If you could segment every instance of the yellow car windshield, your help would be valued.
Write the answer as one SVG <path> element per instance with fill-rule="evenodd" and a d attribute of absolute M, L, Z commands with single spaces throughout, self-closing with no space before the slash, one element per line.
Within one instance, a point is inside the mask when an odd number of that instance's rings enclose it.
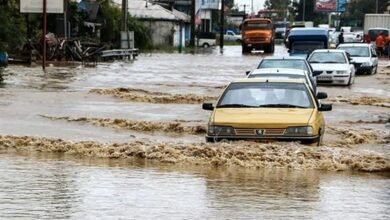
<path fill-rule="evenodd" d="M 313 108 L 313 101 L 306 86 L 300 83 L 281 83 L 259 82 L 247 82 L 241 83 L 233 83 L 226 89 L 219 102 L 217 108 L 251 107 L 252 108 L 256 107 L 273 108 Z"/>

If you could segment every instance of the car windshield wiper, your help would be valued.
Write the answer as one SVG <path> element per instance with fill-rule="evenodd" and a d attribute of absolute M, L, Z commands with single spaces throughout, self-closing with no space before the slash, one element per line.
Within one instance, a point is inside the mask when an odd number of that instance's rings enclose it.
<path fill-rule="evenodd" d="M 307 107 L 295 105 L 287 104 L 266 104 L 264 105 L 260 105 L 257 107 L 263 107 L 278 108 L 307 108 Z"/>
<path fill-rule="evenodd" d="M 310 61 L 310 63 L 322 63 L 319 61 Z"/>
<path fill-rule="evenodd" d="M 226 104 L 224 105 L 220 105 L 216 107 L 219 108 L 254 108 L 258 106 L 254 106 L 242 104 Z"/>

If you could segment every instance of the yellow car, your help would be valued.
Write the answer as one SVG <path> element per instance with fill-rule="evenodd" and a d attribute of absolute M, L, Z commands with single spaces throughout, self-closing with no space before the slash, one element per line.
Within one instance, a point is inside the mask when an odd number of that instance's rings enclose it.
<path fill-rule="evenodd" d="M 203 110 L 213 110 L 210 118 L 206 138 L 206 142 L 213 142 L 225 139 L 230 140 L 243 140 L 270 139 L 294 141 L 301 141 L 305 143 L 321 143 L 325 130 L 325 124 L 322 111 L 332 111 L 332 105 L 328 104 L 320 104 L 318 99 L 322 99 L 327 98 L 327 93 L 319 92 L 316 97 L 303 79 L 249 78 L 232 82 L 225 90 L 214 107 L 212 103 L 203 103 Z"/>

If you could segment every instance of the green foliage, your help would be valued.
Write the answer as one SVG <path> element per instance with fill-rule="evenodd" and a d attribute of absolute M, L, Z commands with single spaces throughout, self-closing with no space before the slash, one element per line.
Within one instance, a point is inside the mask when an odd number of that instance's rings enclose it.
<path fill-rule="evenodd" d="M 16 0 L 9 0 L 8 2 L 0 7 L 0 51 L 5 51 L 12 52 L 17 50 L 21 46 L 25 39 L 26 31 L 26 27 L 23 16 L 19 12 L 19 8 Z"/>
<path fill-rule="evenodd" d="M 5 3 L 7 4 L 0 5 L 0 50 L 4 50 L 10 52 L 16 52 L 24 43 L 27 37 L 31 38 L 38 42 L 41 38 L 42 16 L 41 14 L 20 14 L 19 9 L 19 0 L 10 0 Z M 120 42 L 121 9 L 113 4 L 111 0 L 97 0 L 100 5 L 100 12 L 96 21 L 102 24 L 100 41 L 103 42 L 109 43 L 115 48 L 119 48 Z M 76 1 L 68 1 L 67 7 L 68 19 L 72 28 L 71 33 L 73 38 L 86 39 L 93 39 L 93 36 L 89 29 L 84 26 L 84 21 L 88 20 L 88 13 L 84 10 L 79 9 Z M 149 48 L 151 44 L 151 39 L 149 29 L 133 18 L 129 18 L 129 30 L 135 32 L 136 47 L 143 48 Z M 47 28 L 48 32 L 56 33 L 56 15 L 52 14 L 48 14 L 47 21 Z"/>
<path fill-rule="evenodd" d="M 234 0 L 225 0 L 225 6 L 226 6 L 230 9 L 234 7 Z"/>
<path fill-rule="evenodd" d="M 313 21 L 314 25 L 322 24 L 324 23 L 328 23 L 328 13 L 323 13 L 314 11 L 314 0 L 306 0 L 305 3 L 305 21 Z M 290 12 L 295 15 L 294 19 L 296 20 L 294 21 L 302 21 L 303 19 L 303 1 L 299 1 L 301 2 L 294 2 L 292 6 L 292 11 Z"/>
<path fill-rule="evenodd" d="M 365 1 L 350 2 L 347 6 L 347 11 L 341 18 L 341 25 L 351 25 L 348 23 L 354 22 L 356 26 L 358 26 L 363 27 L 364 15 L 368 13 L 375 13 L 376 11 L 376 0 L 363 0 Z M 378 13 L 382 13 L 386 10 L 387 2 L 383 0 L 378 0 Z"/>
<path fill-rule="evenodd" d="M 151 39 L 150 30 L 140 22 L 134 18 L 130 17 L 129 16 L 128 23 L 128 27 L 129 31 L 134 31 L 135 43 L 135 47 L 142 49 L 147 49 L 151 48 Z"/>

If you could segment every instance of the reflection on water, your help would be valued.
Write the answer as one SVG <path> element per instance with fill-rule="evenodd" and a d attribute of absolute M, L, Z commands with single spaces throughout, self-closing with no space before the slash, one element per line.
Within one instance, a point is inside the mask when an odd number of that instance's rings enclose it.
<path fill-rule="evenodd" d="M 297 218 L 361 219 L 372 218 L 385 219 L 390 216 L 390 176 L 386 174 L 371 175 L 344 173 L 330 173 L 314 171 L 288 171 L 283 169 L 267 170 L 241 170 L 217 169 L 202 167 L 184 167 L 150 164 L 145 162 L 121 160 L 85 160 L 60 155 L 7 153 L 0 155 L 0 200 L 0 218 L 5 219 L 35 218 L 46 219 L 68 218 L 77 219 L 136 219 L 140 218 L 155 219 L 190 219 L 242 219 L 267 218 L 271 219 L 288 217 Z"/>

